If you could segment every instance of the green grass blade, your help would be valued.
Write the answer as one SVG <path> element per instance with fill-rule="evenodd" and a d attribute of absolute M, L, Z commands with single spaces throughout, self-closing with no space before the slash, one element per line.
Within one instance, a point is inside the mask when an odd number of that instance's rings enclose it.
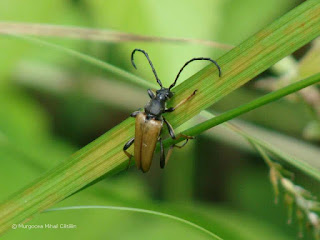
<path fill-rule="evenodd" d="M 141 86 L 148 88 L 149 87 L 153 87 L 156 85 L 143 79 L 124 70 L 113 65 L 98 59 L 88 55 L 69 48 L 68 48 L 55 44 L 39 39 L 32 37 L 13 34 L 9 34 L 8 36 L 9 36 L 24 40 L 34 44 L 51 48 L 82 60 L 83 61 L 98 67 L 116 75 L 119 76 L 124 79 L 128 82 Z"/>
<path fill-rule="evenodd" d="M 55 37 L 77 39 L 117 43 L 122 42 L 154 42 L 187 44 L 194 44 L 206 46 L 214 48 L 229 50 L 235 46 L 207 40 L 184 38 L 179 38 L 161 37 L 142 35 L 128 33 L 104 29 L 96 29 L 80 27 L 55 25 L 32 23 L 22 23 L 2 21 L 0 24 L 0 34 L 16 34 L 23 35 Z"/>
<path fill-rule="evenodd" d="M 261 147 L 280 159 L 286 163 L 291 165 L 302 171 L 310 176 L 316 178 L 314 179 L 320 180 L 320 169 L 316 168 L 310 164 L 297 158 L 290 154 L 284 151 L 283 151 L 273 144 L 265 141 L 257 137 L 252 136 L 241 129 L 239 128 L 235 125 L 225 122 L 224 125 L 229 128 L 243 137 L 247 140 L 254 143 L 255 144 L 261 146 Z M 207 118 L 213 118 L 217 117 L 213 114 L 208 112 L 206 112 L 202 114 L 201 115 Z"/>
<path fill-rule="evenodd" d="M 221 57 L 218 61 L 222 69 L 222 77 L 218 78 L 217 69 L 213 66 L 208 66 L 175 88 L 176 96 L 169 104 L 174 105 L 191 94 L 197 88 L 199 93 L 187 104 L 171 114 L 167 115 L 167 119 L 176 127 L 197 114 L 201 111 L 228 94 L 271 66 L 276 62 L 288 55 L 320 35 L 320 2 L 316 0 L 309 0 L 296 8 Z M 69 196 L 98 178 L 107 173 L 113 173 L 117 170 L 124 169 L 127 163 L 127 157 L 122 151 L 122 147 L 128 139 L 134 135 L 134 119 L 127 119 L 70 157 L 71 158 L 45 174 L 39 179 L 10 198 L 0 206 L 0 234 L 10 229 L 11 225 L 25 221 L 40 212 Z"/>
<path fill-rule="evenodd" d="M 92 205 L 90 206 L 74 206 L 55 208 L 49 209 L 44 211 L 44 213 L 47 212 L 62 211 L 69 210 L 90 209 L 104 209 L 122 211 L 128 211 L 133 212 L 144 213 L 154 215 L 171 219 L 185 224 L 197 229 L 206 234 L 210 236 L 214 239 L 223 240 L 220 237 L 208 230 L 194 223 L 182 218 L 168 214 L 156 211 L 145 209 L 128 207 L 110 206 L 96 206 Z"/>
<path fill-rule="evenodd" d="M 283 97 L 302 89 L 306 87 L 314 84 L 320 82 L 320 72 L 310 77 L 295 83 L 289 85 L 279 90 L 270 93 L 255 100 L 243 105 L 239 107 L 228 111 L 218 116 L 214 116 L 210 119 L 206 121 L 196 125 L 184 131 L 183 130 L 183 134 L 191 136 L 197 135 L 211 128 L 252 110 L 277 100 Z M 279 150 L 274 147 L 264 144 L 259 140 L 254 138 L 247 135 L 243 135 L 249 140 L 254 142 L 260 145 L 264 145 L 270 151 L 287 162 L 301 170 L 320 181 L 320 171 L 316 169 L 309 164 L 301 161 L 298 159 L 289 156 L 285 153 Z M 182 141 L 182 138 L 174 141 L 170 139 L 164 141 L 164 146 L 169 146 L 175 143 Z M 237 128 L 233 127 L 232 130 L 239 132 Z"/>
<path fill-rule="evenodd" d="M 289 85 L 283 88 L 265 95 L 259 98 L 241 106 L 234 109 L 228 111 L 220 115 L 206 121 L 202 123 L 196 125 L 189 129 L 184 131 L 183 133 L 191 136 L 196 135 L 205 131 L 211 128 L 245 113 L 269 103 L 270 103 L 290 94 L 300 90 L 304 88 L 319 82 L 320 80 L 320 72 L 310 77 L 295 83 Z M 171 139 L 167 141 L 166 145 L 170 145 L 173 143 Z M 179 142 L 178 138 L 175 142 Z"/>
<path fill-rule="evenodd" d="M 292 139 L 294 138 L 272 131 L 268 131 L 261 127 L 247 123 L 237 121 L 239 122 L 237 124 L 246 129 L 242 132 L 249 136 L 253 137 L 254 135 L 260 139 L 262 138 L 268 142 L 277 143 L 277 148 L 284 152 L 289 153 L 299 159 L 308 163 L 316 168 L 320 166 L 316 160 L 320 150 L 316 150 L 316 146 L 302 140 Z M 123 85 L 115 87 L 118 83 L 101 79 L 98 80 L 99 92 L 97 95 L 96 90 L 90 91 L 90 86 L 94 86 L 98 84 L 93 79 L 88 79 L 88 81 L 86 89 L 90 92 L 89 97 L 100 101 L 101 97 L 100 95 L 104 92 L 102 101 L 109 105 L 111 101 L 115 108 L 116 107 L 123 109 L 130 110 L 134 109 L 138 106 L 142 106 L 146 103 L 140 100 L 139 93 L 131 89 L 131 86 Z M 59 85 L 60 80 L 47 73 L 42 73 L 35 76 L 38 80 L 33 84 L 32 80 L 26 82 L 22 80 L 18 80 L 18 83 L 27 84 L 27 86 L 35 87 L 39 87 L 45 91 L 61 93 L 59 88 L 55 87 L 55 85 Z M 23 76 L 27 76 L 36 72 L 41 73 L 42 69 L 41 67 L 36 67 L 37 63 L 32 62 L 22 68 L 22 73 L 18 68 L 18 79 Z M 124 88 L 125 92 L 127 92 L 126 99 L 135 99 L 135 103 L 129 100 L 123 101 L 123 96 L 114 95 L 113 93 L 119 91 L 119 87 Z M 205 120 L 215 117 L 217 114 L 204 110 L 199 115 L 204 116 Z M 218 137 L 225 142 L 227 135 L 219 131 L 220 133 L 215 132 L 214 135 L 211 134 L 207 135 L 214 138 Z M 227 139 L 228 143 L 236 141 L 240 144 L 239 139 L 229 136 L 232 138 Z M 46 77 L 46 81 L 42 81 L 44 74 Z M 237 132 L 232 128 L 229 129 L 233 131 L 237 134 Z M 143 86 L 136 84 L 144 89 Z M 50 85 L 46 83 L 50 81 Z M 52 84 L 56 82 L 58 84 Z M 307 152 L 307 154 L 303 153 Z"/>

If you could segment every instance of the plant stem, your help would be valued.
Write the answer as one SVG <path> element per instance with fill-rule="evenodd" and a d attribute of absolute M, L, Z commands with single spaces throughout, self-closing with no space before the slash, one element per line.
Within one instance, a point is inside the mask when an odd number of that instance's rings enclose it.
<path fill-rule="evenodd" d="M 266 95 L 239 107 L 228 111 L 218 116 L 212 118 L 194 126 L 182 132 L 184 134 L 190 136 L 194 136 L 199 134 L 211 128 L 245 113 L 246 113 L 264 105 L 270 103 L 290 94 L 300 90 L 313 84 L 320 82 L 320 73 L 319 73 L 300 81 L 296 82 L 276 91 L 270 93 Z M 320 181 L 320 172 L 308 164 L 295 159 L 290 161 L 290 163 L 301 170 Z M 171 145 L 182 141 L 185 138 L 180 138 L 175 140 L 169 139 L 164 141 L 164 146 L 171 146 Z"/>
<path fill-rule="evenodd" d="M 196 125 L 182 132 L 187 135 L 192 135 L 201 133 L 217 125 L 241 115 L 266 104 L 270 103 L 290 94 L 300 90 L 304 88 L 314 84 L 320 81 L 320 73 L 319 73 L 300 81 L 296 82 L 276 91 L 266 94 L 266 95 L 234 109 L 228 111 L 222 114 L 211 119 Z M 178 141 L 179 139 L 175 140 Z"/>

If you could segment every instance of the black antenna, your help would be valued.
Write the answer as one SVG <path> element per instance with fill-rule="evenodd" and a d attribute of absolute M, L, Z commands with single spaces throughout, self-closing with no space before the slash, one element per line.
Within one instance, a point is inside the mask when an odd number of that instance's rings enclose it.
<path fill-rule="evenodd" d="M 148 55 L 144 50 L 140 49 L 134 49 L 131 55 L 131 60 L 132 64 L 136 70 L 137 68 L 134 62 L 134 54 L 136 51 L 140 51 L 140 52 L 144 53 L 144 54 L 149 62 L 150 65 L 155 76 L 157 82 L 160 86 L 161 88 L 163 87 L 161 82 L 157 75 L 157 74 L 151 61 Z"/>
<path fill-rule="evenodd" d="M 206 60 L 210 61 L 216 65 L 219 71 L 219 77 L 221 77 L 221 69 L 217 62 L 213 60 L 210 58 L 204 58 L 200 57 L 202 58 L 194 58 L 186 62 L 183 66 L 178 73 L 174 82 L 169 88 L 170 89 L 174 87 L 182 71 L 187 65 L 193 61 L 198 60 Z"/>

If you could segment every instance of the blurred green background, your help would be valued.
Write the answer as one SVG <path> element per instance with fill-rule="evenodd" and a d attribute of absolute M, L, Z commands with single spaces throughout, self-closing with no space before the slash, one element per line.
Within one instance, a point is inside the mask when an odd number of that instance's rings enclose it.
<path fill-rule="evenodd" d="M 0 35 L 0 197 L 1 201 L 66 159 L 73 153 L 128 117 L 131 112 L 144 105 L 148 99 L 146 90 L 125 82 L 116 76 L 62 52 L 5 35 Z M 286 209 L 282 200 L 276 206 L 268 177 L 268 169 L 259 155 L 225 134 L 223 130 L 219 135 L 205 134 L 192 141 L 182 151 L 176 150 L 165 170 L 159 170 L 159 155 L 156 155 L 150 173 L 143 174 L 134 168 L 103 180 L 61 202 L 58 206 L 85 205 L 107 205 L 137 207 L 162 211 L 188 219 L 205 227 L 224 239 L 297 239 L 298 224 L 287 225 Z M 302 2 L 297 0 L 273 0 L 265 1 L 243 0 L 153 1 L 140 0 L 136 1 L 68 0 L 42 1 L 30 0 L 0 1 L 0 21 L 66 25 L 108 29 L 144 35 L 203 39 L 236 45 Z M 73 211 L 54 212 L 37 215 L 29 224 L 64 223 L 77 225 L 76 229 L 13 230 L 5 234 L 2 239 L 159 239 L 211 239 L 207 235 L 193 228 L 171 220 L 149 215 L 108 210 L 77 210 Z M 227 51 L 222 49 L 215 49 L 199 44 L 156 43 L 142 42 L 108 43 L 57 38 L 45 38 L 51 42 L 88 54 L 150 80 L 154 79 L 146 60 L 140 55 L 137 59 L 138 72 L 130 64 L 130 53 L 135 48 L 142 48 L 148 52 L 164 85 L 170 85 L 181 66 L 190 58 L 202 56 L 216 59 Z M 243 116 L 243 120 L 257 125 L 261 131 L 272 133 L 276 131 L 294 138 L 301 138 L 303 129 L 312 119 L 303 104 L 280 101 Z M 213 109 L 219 112 L 235 107 L 265 93 L 249 83 L 215 105 Z M 320 185 L 293 169 L 298 183 L 318 194 Z M 189 66 L 183 74 L 182 80 L 206 65 L 199 63 Z M 295 58 L 300 59 L 307 51 L 307 47 L 295 53 Z M 274 76 L 268 70 L 258 78 Z"/>

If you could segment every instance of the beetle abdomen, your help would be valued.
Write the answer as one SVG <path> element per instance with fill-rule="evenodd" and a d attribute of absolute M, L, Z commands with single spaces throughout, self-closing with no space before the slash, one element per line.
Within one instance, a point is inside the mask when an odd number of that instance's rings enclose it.
<path fill-rule="evenodd" d="M 162 128 L 162 121 L 157 120 L 153 119 L 147 120 L 145 113 L 140 113 L 136 116 L 135 131 L 134 154 L 137 167 L 143 171 L 143 172 L 147 172 L 150 168 L 153 156 L 154 151 Z"/>

